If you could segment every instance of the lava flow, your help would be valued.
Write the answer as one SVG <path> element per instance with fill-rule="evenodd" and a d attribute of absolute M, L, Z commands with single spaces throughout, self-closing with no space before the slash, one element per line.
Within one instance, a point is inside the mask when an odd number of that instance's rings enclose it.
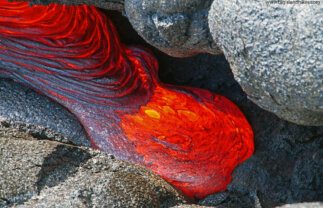
<path fill-rule="evenodd" d="M 189 196 L 201 198 L 209 194 L 226 189 L 231 180 L 231 174 L 235 166 L 251 156 L 254 149 L 253 142 L 253 133 L 250 126 L 241 111 L 229 100 L 219 95 L 200 89 L 167 85 L 161 83 L 157 77 L 158 63 L 151 53 L 142 48 L 126 46 L 120 43 L 115 28 L 102 12 L 91 6 L 60 6 L 55 4 L 29 7 L 27 2 L 9 2 L 0 0 L 0 76 L 13 79 L 43 93 L 69 109 L 81 122 L 92 141 L 93 147 L 113 154 L 118 158 L 145 166 L 180 189 Z"/>

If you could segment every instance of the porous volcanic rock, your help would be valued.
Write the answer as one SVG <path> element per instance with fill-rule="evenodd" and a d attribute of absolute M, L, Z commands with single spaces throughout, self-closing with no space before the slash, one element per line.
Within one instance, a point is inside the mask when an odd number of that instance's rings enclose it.
<path fill-rule="evenodd" d="M 315 203 L 304 203 L 290 204 L 279 207 L 280 208 L 321 208 L 323 207 L 323 203 L 317 202 L 313 202 Z"/>
<path fill-rule="evenodd" d="M 198 53 L 205 52 L 215 54 L 221 53 L 213 41 L 208 28 L 208 20 L 207 22 L 208 13 L 212 0 L 206 0 L 202 1 L 198 0 L 129 0 L 125 0 L 125 9 L 126 15 L 134 28 L 146 41 L 169 55 L 177 57 L 186 57 L 194 55 Z"/>
<path fill-rule="evenodd" d="M 8 120 L 24 122 L 27 126 L 27 130 L 32 134 L 36 134 L 40 137 L 53 140 L 59 140 L 63 138 L 59 135 L 53 134 L 49 135 L 48 129 L 52 130 L 60 134 L 66 138 L 68 138 L 71 143 L 78 145 L 91 147 L 92 145 L 89 138 L 75 116 L 59 104 L 27 87 L 13 81 L 4 79 L 0 79 L 0 121 Z M 21 126 L 18 128 L 26 128 Z"/>
<path fill-rule="evenodd" d="M 235 78 L 251 100 L 264 109 L 274 113 L 283 119 L 303 125 L 323 126 L 323 60 L 322 5 L 310 4 L 269 4 L 269 1 L 249 0 L 226 1 L 214 0 L 209 13 L 209 27 L 215 41 L 223 51 L 231 67 Z"/>
<path fill-rule="evenodd" d="M 14 206 L 19 207 L 168 207 L 180 204 L 187 203 L 187 200 L 169 184 L 148 170 L 139 166 L 130 163 L 117 160 L 111 155 L 86 148 L 79 148 L 61 143 L 44 140 L 40 141 L 29 135 L 23 132 L 5 127 L 0 125 L 0 207 Z"/>

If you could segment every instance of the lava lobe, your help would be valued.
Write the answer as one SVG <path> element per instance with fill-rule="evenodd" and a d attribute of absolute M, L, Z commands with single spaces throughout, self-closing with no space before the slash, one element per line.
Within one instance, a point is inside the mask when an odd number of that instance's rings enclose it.
<path fill-rule="evenodd" d="M 114 27 L 104 14 L 94 7 L 85 5 L 75 6 L 56 5 L 28 7 L 28 2 L 9 2 L 0 0 L 0 76 L 13 79 L 43 93 L 64 106 L 77 117 L 90 137 L 94 148 L 114 154 L 117 158 L 133 162 L 145 166 L 177 187 L 190 197 L 203 197 L 209 194 L 226 189 L 231 180 L 231 174 L 235 166 L 251 156 L 254 149 L 252 129 L 242 113 L 232 102 L 222 96 L 200 89 L 167 85 L 160 82 L 157 75 L 158 65 L 157 61 L 151 53 L 145 49 L 122 44 Z"/>

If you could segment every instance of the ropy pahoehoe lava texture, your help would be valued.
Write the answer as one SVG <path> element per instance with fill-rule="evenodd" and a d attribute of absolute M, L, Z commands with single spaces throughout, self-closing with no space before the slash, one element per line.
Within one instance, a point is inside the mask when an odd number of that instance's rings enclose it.
<path fill-rule="evenodd" d="M 146 49 L 122 44 L 112 23 L 105 15 L 93 6 L 70 6 L 51 4 L 47 6 L 28 6 L 28 2 L 10 2 L 0 0 L 0 76 L 12 79 L 29 86 L 42 93 L 64 106 L 76 116 L 84 127 L 92 142 L 94 148 L 114 154 L 117 158 L 142 165 L 159 175 L 191 197 L 202 197 L 215 192 L 225 190 L 231 179 L 231 174 L 236 165 L 250 157 L 254 149 L 252 129 L 241 111 L 230 101 L 224 97 L 201 89 L 168 85 L 160 82 L 157 75 L 158 63 L 154 56 Z"/>

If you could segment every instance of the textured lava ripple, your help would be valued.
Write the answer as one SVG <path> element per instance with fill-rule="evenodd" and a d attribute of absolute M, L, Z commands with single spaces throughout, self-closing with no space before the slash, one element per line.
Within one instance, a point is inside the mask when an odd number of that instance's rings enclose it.
<path fill-rule="evenodd" d="M 196 196 L 201 198 L 209 194 L 226 189 L 227 184 L 231 182 L 231 174 L 235 166 L 251 156 L 253 149 L 253 133 L 250 126 L 241 112 L 232 102 L 222 96 L 199 89 L 161 84 L 157 76 L 157 60 L 143 48 L 124 46 L 119 40 L 116 30 L 109 20 L 95 7 L 87 6 L 60 6 L 53 4 L 47 7 L 43 6 L 29 7 L 27 2 L 8 2 L 0 0 L 0 75 L 28 85 L 60 103 L 77 116 L 89 135 L 95 148 L 111 153 L 120 159 L 134 162 L 147 167 L 180 189 L 190 197 Z"/>

